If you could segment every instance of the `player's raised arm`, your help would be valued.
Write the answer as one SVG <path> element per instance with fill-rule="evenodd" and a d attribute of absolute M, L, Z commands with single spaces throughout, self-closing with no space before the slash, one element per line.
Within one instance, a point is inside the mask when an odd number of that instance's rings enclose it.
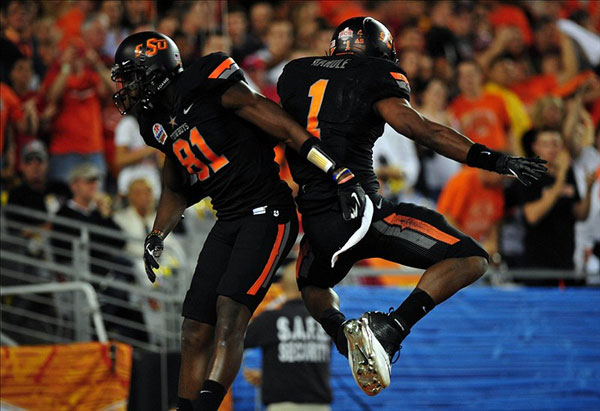
<path fill-rule="evenodd" d="M 250 88 L 246 83 L 241 81 L 231 87 L 222 95 L 221 102 L 224 107 L 235 110 L 237 115 L 250 122 L 289 146 L 325 173 L 330 174 L 334 181 L 338 186 L 338 193 L 344 219 L 349 220 L 361 217 L 364 211 L 365 201 L 365 193 L 352 172 L 347 168 L 337 164 L 333 158 L 325 152 L 318 139 L 312 136 L 278 105 Z"/>
<path fill-rule="evenodd" d="M 431 149 L 447 157 L 470 166 L 513 176 L 526 186 L 530 185 L 534 180 L 538 180 L 547 170 L 542 164 L 547 162 L 539 158 L 532 158 L 514 157 L 489 149 L 483 145 L 474 143 L 464 135 L 451 128 L 429 120 L 419 114 L 406 99 L 391 97 L 375 102 L 374 108 L 378 114 L 398 132 Z"/>

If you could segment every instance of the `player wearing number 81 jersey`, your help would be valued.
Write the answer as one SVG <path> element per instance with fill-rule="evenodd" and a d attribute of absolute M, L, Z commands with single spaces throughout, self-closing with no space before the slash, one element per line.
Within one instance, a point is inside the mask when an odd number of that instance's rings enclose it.
<path fill-rule="evenodd" d="M 367 395 L 375 395 L 390 384 L 391 361 L 412 326 L 438 304 L 480 277 L 487 268 L 487 253 L 472 239 L 452 227 L 437 212 L 406 203 L 393 204 L 377 195 L 379 186 L 373 169 L 372 148 L 387 122 L 398 132 L 446 156 L 469 165 L 517 177 L 528 185 L 545 171 L 539 160 L 513 157 L 487 149 L 451 129 L 421 117 L 409 104 L 410 83 L 397 63 L 391 34 L 383 24 L 369 17 L 355 17 L 340 23 L 332 38 L 330 56 L 302 58 L 287 64 L 277 85 L 283 108 L 309 131 L 334 158 L 350 167 L 374 205 L 374 215 L 366 228 L 357 221 L 345 221 L 340 218 L 329 181 L 314 170 L 306 160 L 291 150 L 286 151 L 292 175 L 301 188 L 297 200 L 303 219 L 304 236 L 297 265 L 299 286 L 308 310 L 334 340 L 339 351 L 347 356 L 356 382 Z M 393 313 L 367 312 L 361 318 L 347 321 L 339 309 L 339 299 L 332 287 L 343 279 L 355 262 L 369 257 L 377 257 L 426 270 L 413 292 Z"/>
<path fill-rule="evenodd" d="M 273 150 L 274 141 L 284 141 L 313 163 L 313 167 L 336 183 L 339 198 L 347 209 L 360 210 L 364 203 L 364 193 L 348 169 L 341 167 L 312 139 L 310 135 L 277 105 L 254 91 L 245 83 L 243 75 L 234 60 L 221 52 L 205 56 L 189 68 L 183 69 L 177 47 L 171 39 L 155 31 L 132 34 L 122 42 L 116 52 L 112 77 L 120 87 L 112 98 L 121 113 L 133 112 L 138 121 L 144 141 L 167 155 L 163 169 L 163 188 L 152 232 L 146 237 L 144 259 L 147 275 L 153 283 L 164 238 L 174 228 L 186 207 L 209 195 L 219 218 L 202 248 L 191 284 L 183 304 L 182 357 L 179 384 L 179 410 L 216 410 L 238 371 L 243 351 L 243 336 L 252 313 L 263 298 L 278 267 L 294 244 L 298 229 L 294 203 L 288 186 L 280 180 Z"/>

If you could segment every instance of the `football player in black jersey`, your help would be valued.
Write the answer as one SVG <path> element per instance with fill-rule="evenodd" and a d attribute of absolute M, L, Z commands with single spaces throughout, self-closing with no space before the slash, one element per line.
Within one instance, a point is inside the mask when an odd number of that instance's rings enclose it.
<path fill-rule="evenodd" d="M 362 219 L 346 221 L 338 215 L 330 183 L 294 151 L 286 150 L 293 178 L 301 186 L 297 199 L 305 230 L 298 262 L 298 282 L 308 309 L 334 340 L 339 351 L 347 356 L 356 382 L 369 395 L 375 395 L 390 383 L 391 361 L 413 325 L 437 305 L 481 277 L 487 269 L 488 255 L 478 243 L 449 225 L 438 212 L 406 203 L 392 204 L 377 194 L 379 186 L 373 169 L 372 148 L 387 122 L 398 132 L 448 157 L 471 166 L 514 176 L 527 185 L 546 171 L 542 160 L 513 157 L 488 149 L 452 129 L 427 120 L 409 105 L 410 87 L 404 71 L 398 66 L 391 33 L 383 24 L 369 17 L 355 17 L 339 25 L 332 38 L 329 56 L 297 59 L 287 64 L 278 82 L 278 90 L 283 107 L 321 143 L 335 160 L 351 168 L 367 194 L 367 204 Z M 389 313 L 368 312 L 356 320 L 347 320 L 339 310 L 339 299 L 332 287 L 344 278 L 356 261 L 371 257 L 377 257 L 426 270 L 415 289 L 399 308 Z"/>
<path fill-rule="evenodd" d="M 361 216 L 366 196 L 349 169 L 337 166 L 303 128 L 276 104 L 253 91 L 245 82 L 244 77 L 234 60 L 222 53 L 209 54 L 184 71 L 176 44 L 164 35 L 154 32 L 140 32 L 127 37 L 117 49 L 112 74 L 119 87 L 113 99 L 121 113 L 134 112 L 146 143 L 166 154 L 162 177 L 163 187 L 152 232 L 146 237 L 144 259 L 148 278 L 153 282 L 164 239 L 178 222 L 185 208 L 206 196 L 210 196 L 218 218 L 200 253 L 192 282 L 183 304 L 182 355 L 179 384 L 179 410 L 216 410 L 236 375 L 242 359 L 244 334 L 252 313 L 263 298 L 279 265 L 295 242 L 298 226 L 291 190 L 279 177 L 271 140 L 284 141 L 335 182 L 344 218 L 352 219 Z"/>

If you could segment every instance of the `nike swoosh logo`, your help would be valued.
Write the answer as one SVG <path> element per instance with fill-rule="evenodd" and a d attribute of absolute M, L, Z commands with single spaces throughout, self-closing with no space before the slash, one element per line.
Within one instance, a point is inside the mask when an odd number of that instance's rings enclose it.
<path fill-rule="evenodd" d="M 376 208 L 378 209 L 381 209 L 382 203 L 383 198 L 381 196 L 379 200 L 380 201 L 376 204 Z"/>
<path fill-rule="evenodd" d="M 355 199 L 355 203 L 352 209 L 350 217 L 352 219 L 354 219 L 358 217 L 358 209 L 359 201 L 358 197 L 356 193 L 352 193 L 351 196 L 351 197 Z"/>
<path fill-rule="evenodd" d="M 193 105 L 193 103 L 185 109 L 183 110 L 183 114 L 186 115 Z"/>
<path fill-rule="evenodd" d="M 205 393 L 210 393 L 213 391 L 207 390 L 202 390 L 201 389 L 200 394 Z"/>
<path fill-rule="evenodd" d="M 405 331 L 405 329 L 403 325 L 395 318 L 393 319 L 400 328 L 404 331 Z"/>

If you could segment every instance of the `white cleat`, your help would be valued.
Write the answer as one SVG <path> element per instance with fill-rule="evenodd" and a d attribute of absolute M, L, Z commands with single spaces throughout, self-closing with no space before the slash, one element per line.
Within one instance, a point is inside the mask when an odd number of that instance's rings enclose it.
<path fill-rule="evenodd" d="M 347 339 L 348 345 L 348 360 L 354 379 L 359 386 L 367 395 L 372 396 L 376 395 L 383 389 L 389 386 L 391 374 L 391 366 L 389 357 L 381 344 L 374 335 L 369 326 L 368 318 L 364 316 L 360 318 L 347 321 L 344 325 L 344 333 Z"/>

